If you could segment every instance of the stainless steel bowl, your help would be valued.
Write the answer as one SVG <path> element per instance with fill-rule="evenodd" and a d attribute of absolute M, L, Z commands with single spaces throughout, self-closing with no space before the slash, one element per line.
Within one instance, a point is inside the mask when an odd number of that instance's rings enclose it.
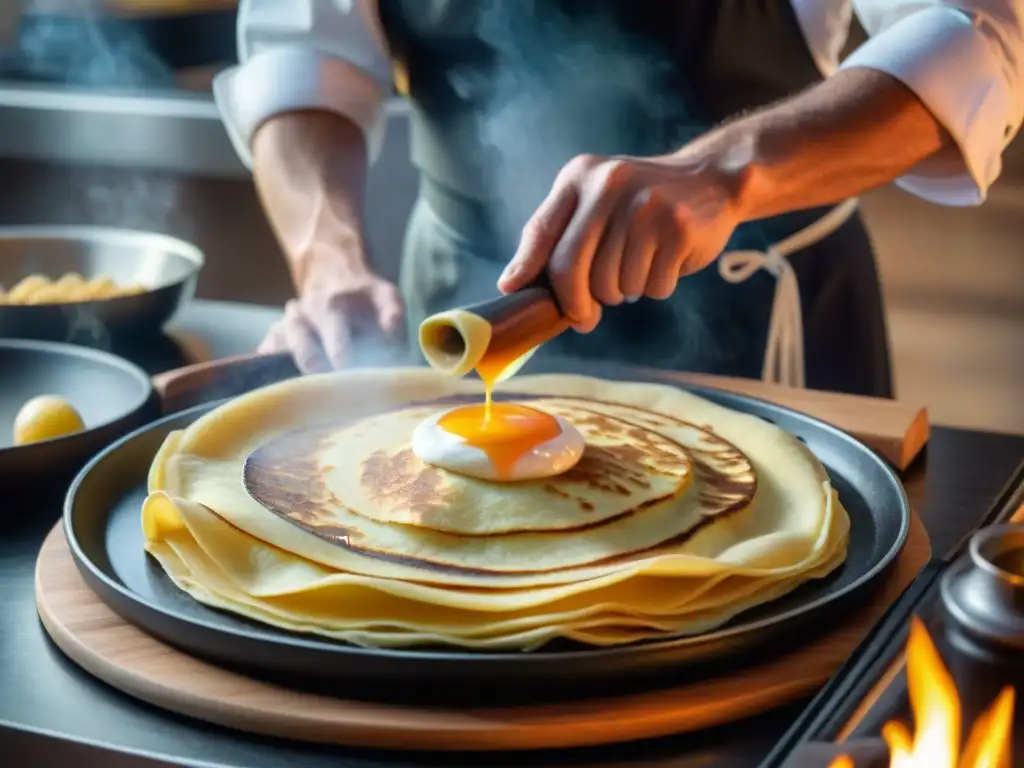
<path fill-rule="evenodd" d="M 120 285 L 140 284 L 148 288 L 144 293 L 110 299 L 60 304 L 19 305 L 0 305 L 0 337 L 49 340 L 94 345 L 105 345 L 115 340 L 156 334 L 194 293 L 198 274 L 204 263 L 203 255 L 195 246 L 172 237 L 152 233 L 96 227 L 40 226 L 34 227 L 0 228 L 0 284 L 9 289 L 26 276 L 39 274 L 54 280 L 69 272 L 77 272 L 87 278 L 109 277 Z"/>

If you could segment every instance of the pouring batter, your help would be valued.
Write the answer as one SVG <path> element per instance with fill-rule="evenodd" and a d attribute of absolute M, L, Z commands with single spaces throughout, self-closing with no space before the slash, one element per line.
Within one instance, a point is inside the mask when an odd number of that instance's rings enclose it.
<path fill-rule="evenodd" d="M 870 40 L 839 64 L 850 21 L 850 0 L 293 0 L 242 0 L 239 17 L 240 64 L 217 78 L 215 95 L 237 150 L 253 167 L 256 183 L 300 291 L 262 349 L 291 349 L 302 368 L 342 367 L 353 335 L 395 335 L 437 311 L 522 287 L 546 270 L 562 307 L 577 329 L 546 344 L 546 352 L 752 377 L 808 387 L 889 396 L 891 381 L 883 308 L 870 243 L 856 211 L 855 195 L 890 181 L 939 205 L 977 205 L 1000 172 L 1002 150 L 1019 129 L 1024 113 L 1024 7 L 1019 0 L 934 1 L 853 0 Z M 375 274 L 362 237 L 366 167 L 376 158 L 385 126 L 383 107 L 394 83 L 411 98 L 414 161 L 422 172 L 421 194 L 408 227 L 400 289 Z"/>

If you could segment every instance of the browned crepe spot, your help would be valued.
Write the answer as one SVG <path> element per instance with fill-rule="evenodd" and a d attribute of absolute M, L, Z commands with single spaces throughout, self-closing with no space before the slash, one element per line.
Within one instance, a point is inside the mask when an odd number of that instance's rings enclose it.
<path fill-rule="evenodd" d="M 646 423 L 644 429 L 664 426 L 664 420 L 679 426 L 691 426 L 701 431 L 699 448 L 685 447 L 692 462 L 695 474 L 702 483 L 700 494 L 705 517 L 713 517 L 743 507 L 752 499 L 757 487 L 756 473 L 745 454 L 726 440 L 714 434 L 708 427 L 691 425 L 684 421 L 673 417 L 645 410 L 636 406 L 616 404 L 616 407 L 636 412 L 637 420 Z M 583 418 L 609 419 L 606 415 L 589 411 L 584 406 L 582 410 L 592 415 Z M 620 415 L 615 417 L 615 422 L 629 424 L 628 420 Z M 675 454 L 664 453 L 659 456 L 663 461 Z M 622 446 L 623 451 L 630 452 L 634 446 Z M 636 433 L 627 432 L 632 438 Z M 584 398 L 560 398 L 578 400 Z M 657 423 L 658 418 L 662 420 L 662 425 Z"/>
<path fill-rule="evenodd" d="M 348 425 L 343 423 L 312 430 L 299 430 L 279 435 L 250 454 L 243 468 L 243 483 L 249 495 L 272 513 L 323 539 L 363 555 L 434 570 L 511 576 L 579 568 L 575 565 L 541 571 L 506 571 L 496 572 L 396 554 L 382 549 L 355 527 L 339 526 L 329 507 L 341 505 L 326 486 L 323 470 L 314 459 L 321 442 Z M 630 412 L 633 422 L 586 409 L 586 398 L 551 396 L 563 401 L 581 403 L 582 418 L 607 430 L 654 429 L 667 423 L 701 429 L 701 448 L 685 448 L 700 484 L 703 521 L 689 530 L 646 549 L 624 553 L 588 564 L 588 566 L 612 564 L 679 546 L 710 521 L 747 507 L 757 490 L 757 476 L 747 457 L 735 446 L 712 433 L 681 420 L 632 405 L 613 405 Z M 426 466 L 407 450 L 392 456 L 382 453 L 370 456 L 364 468 L 364 480 L 373 483 L 379 494 L 422 505 L 424 509 L 442 506 L 445 502 L 440 470 Z M 604 491 L 629 495 L 631 484 L 642 489 L 648 469 L 625 471 L 614 461 L 638 461 L 634 446 L 588 448 L 579 464 L 562 477 L 574 473 Z M 624 513 L 575 530 L 592 529 L 612 523 L 662 501 L 656 498 Z M 571 535 L 572 531 L 534 531 L 532 535 Z M 682 447 L 661 435 L 657 435 L 669 457 L 668 446 Z M 557 485 L 547 484 L 544 489 L 553 494 L 566 494 Z M 607 467 L 614 467 L 619 476 L 609 475 Z M 451 403 L 453 397 L 437 403 Z"/>
<path fill-rule="evenodd" d="M 424 515 L 432 509 L 444 507 L 453 489 L 444 486 L 442 470 L 423 463 L 414 455 L 411 449 L 405 449 L 393 455 L 381 450 L 375 452 L 366 459 L 360 480 L 364 487 L 371 489 L 373 495 L 380 499 L 412 508 Z"/>
<path fill-rule="evenodd" d="M 425 464 L 413 455 L 411 450 L 406 449 L 392 455 L 379 451 L 367 458 L 360 481 L 369 496 L 412 509 L 423 521 L 418 527 L 430 528 L 429 517 L 430 510 L 442 508 L 454 490 L 443 485 L 443 471 Z M 576 466 L 558 477 L 567 483 L 580 484 L 606 493 L 627 497 L 636 490 L 649 487 L 643 467 L 637 462 L 642 455 L 623 455 L 614 449 L 588 445 Z M 563 498 L 572 498 L 571 493 L 549 484 L 544 489 Z M 633 509 L 626 509 L 622 513 L 604 519 L 598 524 L 606 524 L 632 513 Z M 551 532 L 571 532 L 581 527 L 559 529 Z M 579 504 L 590 504 L 586 500 L 577 498 Z M 661 496 L 653 501 L 662 501 Z M 467 536 L 471 534 L 451 534 Z"/>

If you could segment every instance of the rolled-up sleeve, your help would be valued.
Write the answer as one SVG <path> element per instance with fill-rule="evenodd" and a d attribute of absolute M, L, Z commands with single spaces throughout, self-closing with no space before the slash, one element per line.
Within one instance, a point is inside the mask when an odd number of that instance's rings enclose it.
<path fill-rule="evenodd" d="M 865 67 L 883 71 L 900 80 L 920 98 L 951 136 L 956 147 L 924 161 L 895 183 L 912 193 L 940 204 L 971 205 L 984 201 L 988 189 L 1002 171 L 1002 152 L 1020 129 L 1024 115 L 1024 2 L 1020 0 L 982 0 L 952 3 L 933 0 L 854 0 L 854 7 L 870 38 L 842 63 L 842 68 Z"/>
<path fill-rule="evenodd" d="M 256 129 L 269 118 L 285 112 L 307 109 L 327 110 L 352 119 L 365 133 L 371 160 L 378 156 L 385 131 L 384 105 L 391 89 L 391 66 L 387 46 L 378 20 L 376 0 L 242 0 L 239 7 L 237 25 L 239 64 L 220 73 L 214 81 L 213 95 L 230 137 L 242 161 L 251 166 L 250 142 Z"/>

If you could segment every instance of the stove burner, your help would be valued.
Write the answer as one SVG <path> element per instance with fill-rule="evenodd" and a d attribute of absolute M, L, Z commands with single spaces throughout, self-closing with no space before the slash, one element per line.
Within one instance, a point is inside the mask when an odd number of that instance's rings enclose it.
<path fill-rule="evenodd" d="M 1024 650 L 1024 524 L 1009 524 L 989 527 L 976 533 L 970 541 L 967 555 L 961 558 L 948 569 L 941 579 L 940 590 L 943 603 L 950 617 L 969 633 L 979 639 L 1009 650 Z"/>

